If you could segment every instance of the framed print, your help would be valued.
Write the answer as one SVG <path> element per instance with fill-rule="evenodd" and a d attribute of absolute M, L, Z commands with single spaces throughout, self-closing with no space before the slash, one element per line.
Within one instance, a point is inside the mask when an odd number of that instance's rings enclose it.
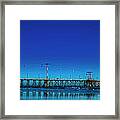
<path fill-rule="evenodd" d="M 1 66 L 1 118 L 4 119 L 73 119 L 119 119 L 119 70 L 118 66 L 119 60 L 119 8 L 120 6 L 118 1 L 109 1 L 105 0 L 101 1 L 83 1 L 79 0 L 77 1 L 8 1 L 2 1 L 1 4 Z"/>

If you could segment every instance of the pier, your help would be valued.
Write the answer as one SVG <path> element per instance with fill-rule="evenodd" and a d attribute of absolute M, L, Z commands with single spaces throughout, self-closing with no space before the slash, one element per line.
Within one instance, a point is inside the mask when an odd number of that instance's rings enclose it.
<path fill-rule="evenodd" d="M 35 79 L 20 79 L 20 87 L 23 88 L 47 88 L 54 89 L 58 88 L 62 89 L 63 87 L 63 89 L 68 88 L 77 88 L 84 89 L 82 88 L 91 89 L 99 89 L 100 87 L 100 81 L 96 80 L 51 80 L 41 79 L 37 79 L 33 78 Z"/>

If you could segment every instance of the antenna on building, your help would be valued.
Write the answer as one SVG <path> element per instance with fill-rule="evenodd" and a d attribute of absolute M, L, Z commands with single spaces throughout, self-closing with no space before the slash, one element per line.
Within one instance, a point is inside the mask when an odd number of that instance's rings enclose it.
<path fill-rule="evenodd" d="M 27 72 L 27 77 L 28 79 L 29 75 Z"/>
<path fill-rule="evenodd" d="M 46 80 L 48 80 L 48 65 L 50 64 L 46 63 L 45 65 L 46 73 Z"/>
<path fill-rule="evenodd" d="M 88 80 L 92 80 L 93 78 L 93 72 L 87 72 L 86 75 Z"/>
<path fill-rule="evenodd" d="M 74 79 L 74 75 L 75 71 L 73 68 L 72 72 L 73 74 L 72 75 L 72 79 Z"/>
<path fill-rule="evenodd" d="M 45 77 L 47 81 L 48 79 L 48 68 L 49 64 L 47 63 L 45 64 L 41 64 L 41 67 L 45 67 Z"/>
<path fill-rule="evenodd" d="M 71 77 L 71 73 L 70 76 L 70 81 L 72 78 Z"/>

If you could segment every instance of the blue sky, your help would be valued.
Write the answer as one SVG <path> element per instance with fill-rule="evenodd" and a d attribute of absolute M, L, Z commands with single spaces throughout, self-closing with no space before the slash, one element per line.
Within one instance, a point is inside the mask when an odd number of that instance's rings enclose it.
<path fill-rule="evenodd" d="M 20 23 L 20 72 L 21 78 L 26 76 L 27 73 L 29 78 L 35 78 L 40 77 L 45 78 L 45 69 L 44 64 L 49 63 L 49 78 L 60 78 L 71 79 L 69 78 L 75 79 L 79 79 L 77 78 L 81 77 L 85 79 L 85 75 L 87 71 L 90 71 L 94 73 L 94 79 L 100 79 L 100 21 L 98 20 L 21 20 Z"/>

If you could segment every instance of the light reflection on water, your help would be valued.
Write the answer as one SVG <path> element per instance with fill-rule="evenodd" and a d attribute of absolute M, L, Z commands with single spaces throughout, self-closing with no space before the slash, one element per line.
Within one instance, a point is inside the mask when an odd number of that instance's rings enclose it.
<path fill-rule="evenodd" d="M 44 89 L 28 88 L 21 88 L 20 93 L 20 99 L 23 100 L 100 100 L 100 90 L 72 90 L 58 89 L 54 90 L 56 89 Z"/>

